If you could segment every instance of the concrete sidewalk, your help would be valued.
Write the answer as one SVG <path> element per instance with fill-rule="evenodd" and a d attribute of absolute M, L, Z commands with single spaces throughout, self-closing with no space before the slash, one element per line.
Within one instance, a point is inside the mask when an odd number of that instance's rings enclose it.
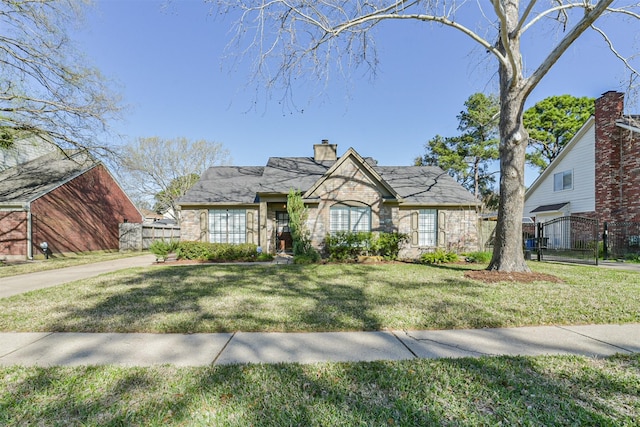
<path fill-rule="evenodd" d="M 233 364 L 295 362 L 299 363 L 392 360 L 401 360 L 417 358 L 449 358 L 503 355 L 524 355 L 569 354 L 603 357 L 618 353 L 627 354 L 640 352 L 640 324 L 619 325 L 558 326 L 465 330 L 352 332 L 304 333 L 256 333 L 182 334 L 0 333 L 0 366 L 20 365 L 33 366 L 119 365 L 126 366 L 149 366 L 165 364 L 180 366 L 200 366 Z"/>

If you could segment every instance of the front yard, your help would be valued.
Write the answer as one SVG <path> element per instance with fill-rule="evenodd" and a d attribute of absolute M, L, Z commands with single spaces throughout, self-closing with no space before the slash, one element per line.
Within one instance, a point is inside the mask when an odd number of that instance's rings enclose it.
<path fill-rule="evenodd" d="M 494 357 L 354 363 L 292 364 L 177 368 L 169 365 L 150 368 L 98 367 L 54 368 L 0 367 L 0 425 L 74 425 L 215 426 L 436 425 L 466 426 L 485 425 L 635 425 L 640 417 L 640 355 L 596 359 L 570 356 L 518 357 Z M 640 277 L 638 273 L 589 267 L 531 263 L 533 269 L 559 277 L 564 283 L 541 282 L 488 284 L 465 278 L 465 270 L 483 267 L 462 265 L 435 267 L 409 264 L 281 266 L 271 265 L 232 266 L 224 265 L 158 266 L 128 270 L 54 288 L 37 291 L 0 300 L 0 331 L 216 332 L 221 331 L 323 331 L 502 327 L 551 324 L 640 323 Z"/>
<path fill-rule="evenodd" d="M 127 270 L 84 281 L 16 296 L 0 300 L 0 331 L 136 332 L 175 333 L 247 331 L 342 331 L 398 329 L 435 329 L 505 327 L 554 324 L 628 323 L 640 321 L 640 281 L 637 273 L 577 266 L 532 263 L 532 267 L 563 279 L 564 283 L 545 282 L 488 284 L 465 278 L 464 274 L 470 266 L 458 265 L 435 267 L 409 264 L 357 265 L 250 265 L 217 265 L 161 266 Z"/>

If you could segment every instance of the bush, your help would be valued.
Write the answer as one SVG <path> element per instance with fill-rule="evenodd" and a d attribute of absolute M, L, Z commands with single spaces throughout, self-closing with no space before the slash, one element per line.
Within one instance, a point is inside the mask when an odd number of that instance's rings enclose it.
<path fill-rule="evenodd" d="M 176 251 L 180 242 L 176 240 L 165 241 L 163 240 L 154 240 L 149 247 L 149 251 L 155 255 L 158 260 L 164 260 L 167 258 L 168 254 Z"/>
<path fill-rule="evenodd" d="M 246 243 L 242 244 L 214 243 L 191 241 L 185 241 L 178 244 L 177 255 L 178 259 L 184 259 L 206 261 L 254 261 L 258 259 L 257 246 L 253 244 Z"/>
<path fill-rule="evenodd" d="M 354 232 L 341 231 L 326 237 L 326 246 L 331 260 L 338 261 L 343 261 L 352 260 L 369 251 L 372 245 L 372 233 L 368 232 Z"/>
<path fill-rule="evenodd" d="M 294 255 L 293 259 L 293 263 L 295 264 L 299 264 L 304 265 L 318 263 L 316 262 L 320 261 L 320 256 L 318 252 L 314 250 L 314 251 L 299 255 Z"/>
<path fill-rule="evenodd" d="M 488 263 L 490 262 L 492 257 L 492 253 L 490 252 L 473 252 L 466 254 L 465 259 L 467 262 L 474 263 Z"/>
<path fill-rule="evenodd" d="M 426 264 L 434 264 L 449 263 L 458 261 L 458 256 L 455 252 L 445 251 L 441 249 L 437 249 L 435 252 L 427 253 L 423 254 L 420 259 L 420 262 Z"/>
<path fill-rule="evenodd" d="M 375 254 L 380 256 L 387 260 L 396 260 L 398 257 L 400 246 L 408 240 L 409 236 L 406 234 L 394 232 L 390 233 L 382 232 L 372 244 L 372 249 Z"/>

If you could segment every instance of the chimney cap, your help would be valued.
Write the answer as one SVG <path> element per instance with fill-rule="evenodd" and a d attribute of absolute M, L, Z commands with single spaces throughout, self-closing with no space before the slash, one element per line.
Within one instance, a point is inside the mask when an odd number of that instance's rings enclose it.
<path fill-rule="evenodd" d="M 327 139 L 322 139 L 322 144 L 329 144 L 329 140 Z"/>

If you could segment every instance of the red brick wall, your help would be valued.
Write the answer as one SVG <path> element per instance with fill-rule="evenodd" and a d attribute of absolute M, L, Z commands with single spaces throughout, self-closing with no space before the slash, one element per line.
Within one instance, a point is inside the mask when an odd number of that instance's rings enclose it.
<path fill-rule="evenodd" d="M 640 221 L 640 138 L 635 134 L 616 125 L 616 121 L 622 117 L 624 106 L 624 93 L 610 92 L 606 93 L 596 101 L 595 119 L 596 123 L 596 164 L 595 171 L 596 211 L 600 221 Z"/>
<path fill-rule="evenodd" d="M 53 253 L 76 252 L 113 249 L 119 249 L 119 237 L 118 224 L 126 221 L 137 223 L 143 222 L 141 215 L 103 166 L 100 165 L 31 203 L 34 252 L 36 254 L 40 252 L 38 245 L 45 240 Z"/>
<path fill-rule="evenodd" d="M 0 212 L 0 259 L 9 256 L 14 256 L 19 255 L 25 257 L 27 256 L 27 244 L 26 240 L 27 232 L 27 213 L 24 211 L 15 211 L 13 212 Z"/>

